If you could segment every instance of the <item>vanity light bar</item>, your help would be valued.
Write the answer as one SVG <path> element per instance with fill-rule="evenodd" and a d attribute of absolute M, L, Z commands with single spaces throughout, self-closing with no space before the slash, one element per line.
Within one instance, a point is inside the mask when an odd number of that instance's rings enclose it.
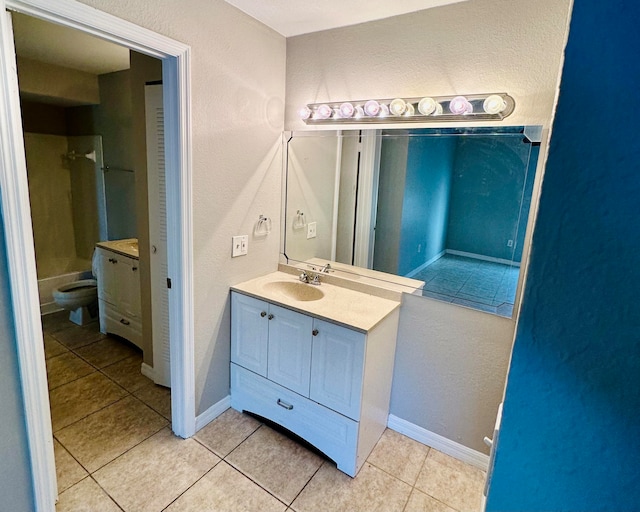
<path fill-rule="evenodd" d="M 388 123 L 464 121 L 501 121 L 515 110 L 515 100 L 506 93 L 492 93 L 461 96 L 440 96 L 416 98 L 375 99 L 354 101 L 308 104 L 298 110 L 299 117 L 308 124 L 361 123 Z"/>

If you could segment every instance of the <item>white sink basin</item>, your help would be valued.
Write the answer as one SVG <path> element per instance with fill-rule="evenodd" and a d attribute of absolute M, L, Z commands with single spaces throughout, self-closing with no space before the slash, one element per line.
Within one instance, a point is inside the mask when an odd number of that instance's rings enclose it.
<path fill-rule="evenodd" d="M 316 301 L 322 299 L 324 295 L 323 291 L 318 287 L 313 285 L 292 281 L 275 281 L 264 284 L 264 288 L 270 292 L 280 294 L 290 299 L 300 301 Z"/>
<path fill-rule="evenodd" d="M 127 240 L 121 240 L 119 241 L 114 241 L 113 244 L 114 247 L 126 252 L 132 252 L 138 254 L 139 249 L 137 240 L 133 241 Z"/>

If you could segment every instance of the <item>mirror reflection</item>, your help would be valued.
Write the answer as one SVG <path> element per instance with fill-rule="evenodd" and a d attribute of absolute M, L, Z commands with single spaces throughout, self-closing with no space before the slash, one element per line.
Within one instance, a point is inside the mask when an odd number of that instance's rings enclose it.
<path fill-rule="evenodd" d="M 512 313 L 539 150 L 538 127 L 521 127 L 345 131 L 293 133 L 287 144 L 285 255 L 291 263 L 299 265 L 333 262 L 334 270 L 353 272 L 353 277 L 366 274 L 413 289 L 413 293 L 509 317 Z"/>

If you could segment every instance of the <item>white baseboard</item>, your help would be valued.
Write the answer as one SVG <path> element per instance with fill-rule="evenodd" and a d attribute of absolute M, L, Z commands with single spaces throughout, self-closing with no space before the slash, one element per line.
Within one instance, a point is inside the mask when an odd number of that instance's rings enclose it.
<path fill-rule="evenodd" d="M 404 435 L 421 443 L 436 449 L 457 459 L 486 471 L 489 463 L 489 456 L 460 444 L 416 425 L 405 420 L 390 414 L 387 425 L 389 429 L 396 431 Z"/>
<path fill-rule="evenodd" d="M 446 253 L 444 252 L 449 252 L 444 250 L 434 256 L 421 265 L 404 276 L 405 277 L 410 278 L 414 276 L 431 264 L 440 258 Z"/>
<path fill-rule="evenodd" d="M 155 375 L 154 368 L 143 362 L 141 365 L 141 374 L 148 378 L 155 382 Z"/>
<path fill-rule="evenodd" d="M 229 394 L 227 396 L 207 409 L 206 411 L 196 417 L 195 424 L 195 428 L 196 432 L 201 429 L 231 407 L 231 399 Z"/>
<path fill-rule="evenodd" d="M 474 253 L 472 253 L 450 249 L 446 249 L 445 253 L 485 261 L 509 265 L 516 267 L 520 267 L 520 262 L 517 262 L 510 260 L 502 258 L 497 258 Z"/>

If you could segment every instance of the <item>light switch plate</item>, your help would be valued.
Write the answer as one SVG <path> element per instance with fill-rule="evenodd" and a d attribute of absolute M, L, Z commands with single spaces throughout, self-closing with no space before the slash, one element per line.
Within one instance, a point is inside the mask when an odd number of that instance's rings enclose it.
<path fill-rule="evenodd" d="M 236 257 L 248 254 L 248 235 L 239 235 L 232 237 L 232 257 Z"/>
<path fill-rule="evenodd" d="M 308 226 L 307 233 L 307 239 L 311 239 L 316 237 L 317 235 L 317 223 L 315 222 L 311 222 L 306 226 Z"/>

